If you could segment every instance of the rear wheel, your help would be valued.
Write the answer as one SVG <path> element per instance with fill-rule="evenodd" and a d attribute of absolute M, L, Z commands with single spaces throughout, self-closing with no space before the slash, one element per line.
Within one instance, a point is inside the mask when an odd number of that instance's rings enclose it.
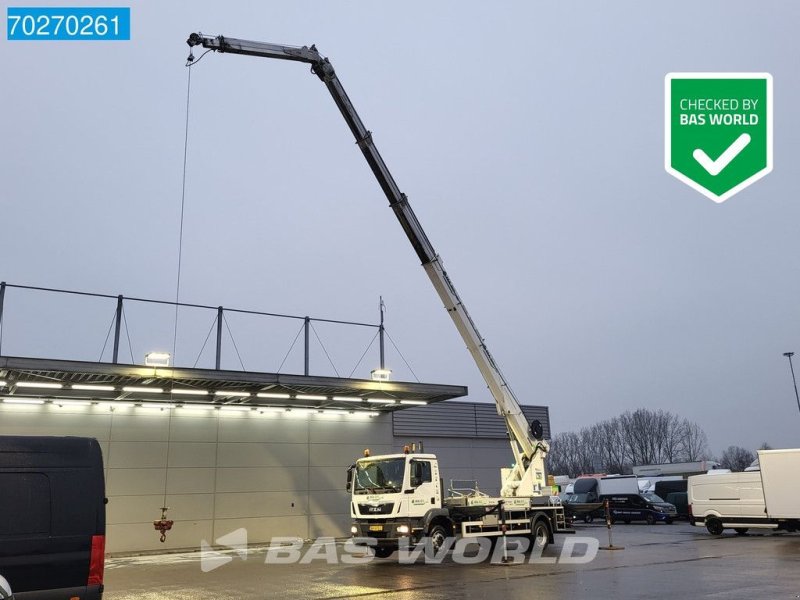
<path fill-rule="evenodd" d="M 376 558 L 386 558 L 393 554 L 394 549 L 389 547 L 383 546 L 379 546 L 374 549 Z"/>
<path fill-rule="evenodd" d="M 709 533 L 718 536 L 723 534 L 724 528 L 720 520 L 716 518 L 706 519 L 706 527 Z"/>
<path fill-rule="evenodd" d="M 531 540 L 531 549 L 539 553 L 545 550 L 549 544 L 550 530 L 545 520 L 541 519 L 535 521 L 532 528 L 530 536 Z"/>
<path fill-rule="evenodd" d="M 586 513 L 583 517 L 583 519 L 585 523 L 589 523 L 593 522 L 594 518 L 590 513 Z"/>
<path fill-rule="evenodd" d="M 742 536 L 747 534 L 748 530 L 748 528 L 735 528 L 734 530 L 738 535 Z"/>

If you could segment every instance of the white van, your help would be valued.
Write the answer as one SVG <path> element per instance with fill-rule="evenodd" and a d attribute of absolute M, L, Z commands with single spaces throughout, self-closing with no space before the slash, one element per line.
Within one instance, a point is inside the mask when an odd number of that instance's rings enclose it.
<path fill-rule="evenodd" d="M 687 486 L 690 522 L 697 526 L 706 526 L 709 532 L 719 536 L 725 528 L 733 528 L 738 534 L 745 534 L 749 528 L 762 528 L 775 529 L 779 526 L 766 516 L 761 477 L 760 472 L 744 472 L 740 473 L 723 473 L 689 476 Z"/>

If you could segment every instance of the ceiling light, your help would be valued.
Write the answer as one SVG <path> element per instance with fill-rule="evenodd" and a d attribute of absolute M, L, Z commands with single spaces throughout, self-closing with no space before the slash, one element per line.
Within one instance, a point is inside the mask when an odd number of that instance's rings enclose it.
<path fill-rule="evenodd" d="M 169 403 L 155 403 L 147 402 L 139 405 L 141 408 L 156 409 L 173 409 L 177 405 Z"/>
<path fill-rule="evenodd" d="M 124 392 L 133 393 L 155 393 L 159 394 L 164 392 L 162 388 L 148 387 L 126 386 L 122 388 Z"/>
<path fill-rule="evenodd" d="M 290 394 L 284 393 L 276 393 L 258 392 L 257 397 L 263 398 L 286 399 L 290 399 Z"/>
<path fill-rule="evenodd" d="M 222 406 L 219 408 L 223 411 L 235 411 L 244 412 L 251 411 L 253 407 L 245 406 L 233 406 L 230 405 L 226 406 Z"/>
<path fill-rule="evenodd" d="M 369 398 L 368 401 L 369 403 L 390 404 L 394 404 L 396 400 L 385 398 Z"/>
<path fill-rule="evenodd" d="M 336 401 L 347 402 L 361 402 L 365 399 L 358 397 L 345 397 L 333 396 L 332 400 Z"/>
<path fill-rule="evenodd" d="M 297 400 L 301 400 L 322 401 L 327 400 L 327 396 L 317 395 L 309 395 L 299 394 L 295 396 Z"/>
<path fill-rule="evenodd" d="M 218 390 L 213 393 L 218 396 L 237 397 L 248 397 L 251 395 L 249 392 L 237 391 L 232 391 Z"/>
<path fill-rule="evenodd" d="M 44 382 L 17 382 L 16 387 L 27 388 L 57 389 L 60 389 L 64 386 L 60 383 Z"/>
<path fill-rule="evenodd" d="M 205 390 L 194 389 L 188 388 L 173 388 L 169 390 L 169 393 L 175 394 L 186 395 L 207 395 L 210 393 Z"/>
<path fill-rule="evenodd" d="M 101 407 L 112 409 L 121 408 L 131 408 L 135 406 L 135 403 L 123 402 L 105 402 L 100 404 Z"/>
<path fill-rule="evenodd" d="M 88 406 L 92 403 L 88 401 L 72 400 L 59 400 L 52 402 L 55 404 L 62 407 L 65 406 Z"/>
<path fill-rule="evenodd" d="M 36 405 L 40 405 L 44 404 L 44 400 L 32 399 L 24 399 L 4 398 L 2 403 L 11 404 L 17 404 Z"/>
<path fill-rule="evenodd" d="M 213 404 L 182 404 L 177 407 L 188 410 L 212 410 L 217 407 Z"/>
<path fill-rule="evenodd" d="M 116 387 L 108 385 L 81 384 L 74 384 L 70 386 L 73 390 L 96 391 L 114 391 Z"/>
<path fill-rule="evenodd" d="M 400 400 L 400 404 L 411 405 L 427 405 L 428 403 L 427 401 L 417 400 Z"/>
<path fill-rule="evenodd" d="M 155 367 L 169 367 L 171 357 L 170 353 L 164 352 L 150 352 L 145 355 L 145 365 Z"/>
<path fill-rule="evenodd" d="M 0 387 L 4 387 L 8 384 L 6 383 L 8 382 L 0 380 Z"/>

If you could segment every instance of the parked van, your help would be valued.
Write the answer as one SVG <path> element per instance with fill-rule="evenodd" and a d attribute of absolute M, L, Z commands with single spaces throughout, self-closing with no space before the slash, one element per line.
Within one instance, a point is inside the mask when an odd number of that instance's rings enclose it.
<path fill-rule="evenodd" d="M 645 521 L 650 525 L 660 522 L 671 524 L 677 516 L 676 506 L 666 502 L 658 496 L 652 493 L 645 493 L 641 494 L 626 494 L 606 496 L 601 496 L 601 500 L 609 500 L 610 513 L 612 522 L 622 521 L 627 524 L 633 521 Z"/>
<path fill-rule="evenodd" d="M 800 530 L 800 508 L 796 478 L 800 468 L 800 449 L 759 451 L 760 471 L 749 471 L 738 473 L 712 474 L 693 476 L 688 479 L 688 494 L 690 521 L 693 525 L 706 527 L 712 535 L 721 535 L 726 528 L 733 528 L 738 534 L 745 534 L 749 528 L 755 528 L 794 531 Z"/>
<path fill-rule="evenodd" d="M 0 436 L 0 575 L 6 579 L 17 600 L 59 599 L 100 600 L 103 592 L 105 533 L 105 491 L 101 449 L 96 439 L 67 437 Z"/>
<path fill-rule="evenodd" d="M 690 522 L 697 526 L 706 526 L 709 532 L 719 536 L 725 528 L 734 528 L 738 534 L 745 534 L 749 527 L 776 528 L 776 525 L 768 523 L 766 519 L 764 498 L 760 471 L 691 476 L 688 480 L 688 500 L 690 507 Z"/>

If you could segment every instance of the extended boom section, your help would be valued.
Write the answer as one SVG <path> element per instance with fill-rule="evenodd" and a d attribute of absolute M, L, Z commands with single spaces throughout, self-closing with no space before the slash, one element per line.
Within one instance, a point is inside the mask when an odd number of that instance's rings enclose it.
<path fill-rule="evenodd" d="M 356 141 L 446 309 L 450 315 L 480 371 L 506 424 L 515 460 L 513 468 L 503 470 L 502 497 L 541 495 L 544 484 L 544 458 L 549 448 L 542 438 L 541 425 L 536 421 L 529 426 L 518 402 L 475 325 L 410 205 L 406 196 L 400 190 L 373 141 L 371 132 L 365 127 L 337 76 L 329 60 L 321 55 L 314 45 L 298 47 L 228 38 L 221 36 L 213 37 L 193 32 L 187 41 L 190 46 L 199 46 L 220 52 L 310 63 L 312 71 L 326 86 L 352 133 Z"/>

